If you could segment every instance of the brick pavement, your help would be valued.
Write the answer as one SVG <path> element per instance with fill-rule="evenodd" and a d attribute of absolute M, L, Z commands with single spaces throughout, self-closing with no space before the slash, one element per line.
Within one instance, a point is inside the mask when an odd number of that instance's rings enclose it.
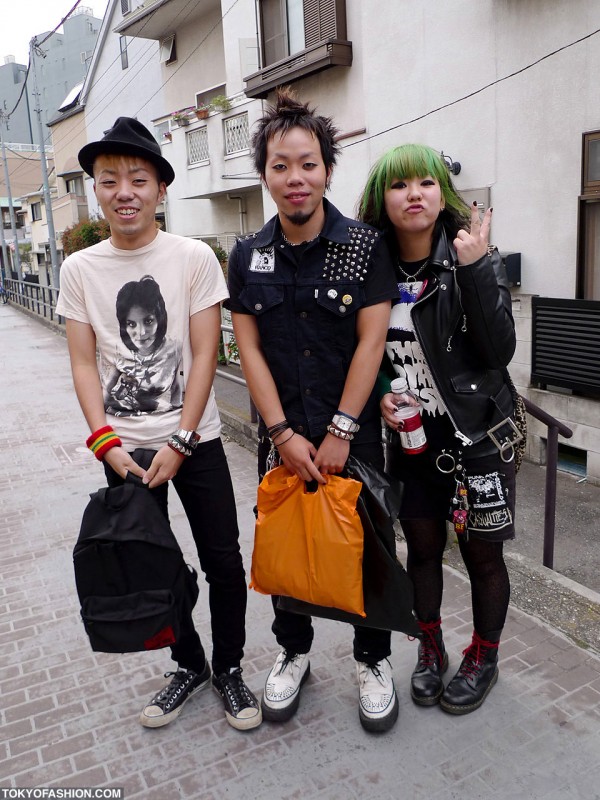
<path fill-rule="evenodd" d="M 227 798 L 361 800 L 483 797 L 537 800 L 592 800 L 600 795 L 600 659 L 539 620 L 511 607 L 500 654 L 500 680 L 482 709 L 462 718 L 413 705 L 407 691 L 417 645 L 394 633 L 392 663 L 401 705 L 399 722 L 392 732 L 376 736 L 366 734 L 359 726 L 350 630 L 344 625 L 318 620 L 312 657 L 312 677 L 306 685 L 298 715 L 283 727 L 266 723 L 254 732 L 240 733 L 227 726 L 218 697 L 209 690 L 191 700 L 178 722 L 162 730 L 143 730 L 136 721 L 141 706 L 161 683 L 161 672 L 172 667 L 164 652 L 119 656 L 91 653 L 79 617 L 70 555 L 88 493 L 102 485 L 102 470 L 81 444 L 87 432 L 72 391 L 65 340 L 8 306 L 0 308 L 0 358 L 2 425 L 0 432 L 0 723 L 0 787 L 125 786 L 127 800 L 223 800 Z M 251 688 L 259 692 L 275 653 L 269 599 L 250 591 L 245 675 Z M 469 586 L 461 574 L 447 568 L 443 619 L 453 669 L 470 637 Z M 244 557 L 248 568 L 251 550 L 255 488 L 254 456 L 230 441 L 226 446 L 236 491 Z M 188 559 L 198 564 L 181 508 L 173 500 L 173 525 Z M 200 632 L 209 636 L 204 583 L 195 615 Z"/>

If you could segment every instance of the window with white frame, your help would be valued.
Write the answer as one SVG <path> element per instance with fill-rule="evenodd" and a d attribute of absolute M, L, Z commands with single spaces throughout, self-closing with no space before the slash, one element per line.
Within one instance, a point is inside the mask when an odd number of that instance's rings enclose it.
<path fill-rule="evenodd" d="M 31 204 L 31 215 L 33 221 L 38 221 L 42 219 L 42 215 L 41 202 L 36 202 Z"/>
<path fill-rule="evenodd" d="M 249 146 L 249 133 L 248 114 L 245 112 L 241 114 L 226 118 L 223 122 L 224 129 L 225 155 L 229 155 L 248 150 Z"/>
<path fill-rule="evenodd" d="M 264 64 L 266 66 L 304 49 L 305 45 L 304 14 L 304 0 L 261 0 L 262 39 Z"/>
<path fill-rule="evenodd" d="M 78 176 L 71 179 L 66 179 L 66 188 L 67 192 L 80 196 L 84 194 L 83 181 L 82 176 Z"/>
<path fill-rule="evenodd" d="M 186 134 L 186 140 L 188 160 L 188 165 L 196 164 L 209 160 L 209 152 L 207 127 L 203 126 Z"/>

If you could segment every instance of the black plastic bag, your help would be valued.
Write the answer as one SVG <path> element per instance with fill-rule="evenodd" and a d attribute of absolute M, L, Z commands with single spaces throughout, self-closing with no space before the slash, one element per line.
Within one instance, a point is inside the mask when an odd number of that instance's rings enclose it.
<path fill-rule="evenodd" d="M 285 611 L 336 620 L 373 628 L 398 631 L 416 637 L 421 635 L 413 610 L 414 597 L 412 584 L 403 566 L 397 559 L 393 524 L 398 515 L 401 499 L 401 487 L 396 480 L 392 485 L 385 474 L 373 466 L 350 455 L 344 474 L 362 482 L 363 486 L 357 505 L 364 532 L 363 585 L 365 617 L 331 608 L 314 605 L 288 597 L 279 596 L 278 607 Z"/>

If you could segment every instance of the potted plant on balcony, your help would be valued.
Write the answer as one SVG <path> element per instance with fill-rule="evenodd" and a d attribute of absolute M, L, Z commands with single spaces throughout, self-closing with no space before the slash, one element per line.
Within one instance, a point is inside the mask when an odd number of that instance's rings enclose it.
<path fill-rule="evenodd" d="M 171 119 L 175 122 L 180 126 L 184 126 L 188 125 L 190 121 L 191 115 L 195 110 L 193 107 L 186 107 L 186 108 L 176 111 L 171 114 Z"/>
<path fill-rule="evenodd" d="M 211 108 L 211 104 L 202 103 L 197 106 L 195 110 L 197 119 L 201 120 L 202 119 L 206 119 L 209 115 Z"/>
<path fill-rule="evenodd" d="M 217 95 L 211 99 L 211 103 L 212 107 L 220 111 L 229 111 L 231 108 L 231 103 L 229 99 L 224 95 Z"/>

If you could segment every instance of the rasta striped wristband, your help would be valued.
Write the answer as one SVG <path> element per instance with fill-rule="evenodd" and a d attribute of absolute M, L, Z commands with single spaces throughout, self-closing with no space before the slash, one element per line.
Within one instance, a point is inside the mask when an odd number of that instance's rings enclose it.
<path fill-rule="evenodd" d="M 118 446 L 122 446 L 122 442 L 114 431 L 112 427 L 107 425 L 99 429 L 90 435 L 85 442 L 87 446 L 98 460 L 102 461 L 106 453 L 113 447 Z"/>

